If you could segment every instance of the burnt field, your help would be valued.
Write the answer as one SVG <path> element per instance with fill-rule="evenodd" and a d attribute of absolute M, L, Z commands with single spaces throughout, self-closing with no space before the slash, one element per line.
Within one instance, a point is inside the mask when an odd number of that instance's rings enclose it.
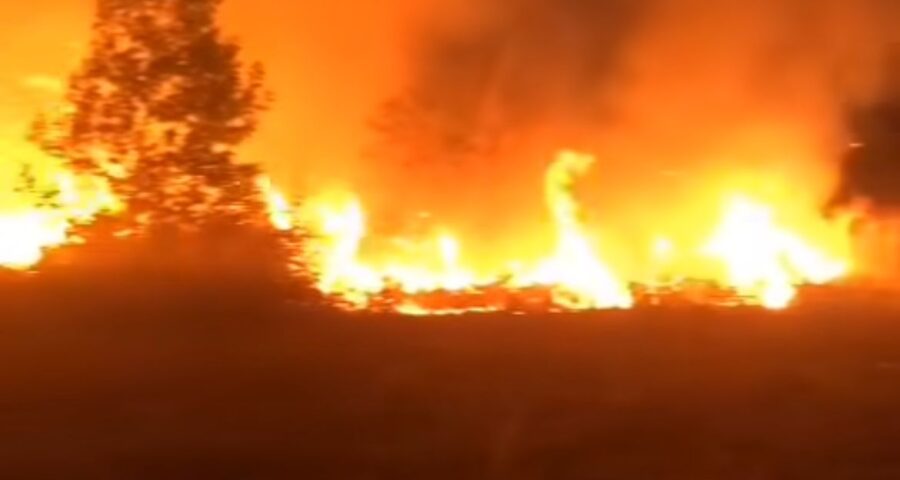
<path fill-rule="evenodd" d="M 569 315 L 496 315 L 419 320 L 371 314 L 340 314 L 262 299 L 238 301 L 236 292 L 210 290 L 192 295 L 151 294 L 147 288 L 117 295 L 112 282 L 104 287 L 70 285 L 52 295 L 28 289 L 5 288 L 3 320 L 0 324 L 0 456 L 4 478 L 301 479 L 892 479 L 900 477 L 900 309 L 889 300 L 835 299 L 777 314 L 750 309 L 673 308 Z"/>

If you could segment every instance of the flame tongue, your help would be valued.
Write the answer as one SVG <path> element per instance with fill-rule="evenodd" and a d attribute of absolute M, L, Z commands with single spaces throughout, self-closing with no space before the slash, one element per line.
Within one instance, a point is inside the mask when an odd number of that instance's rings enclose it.
<path fill-rule="evenodd" d="M 779 309 L 787 307 L 796 295 L 796 285 L 802 283 L 822 284 L 838 279 L 847 273 L 847 266 L 843 263 L 827 259 L 824 254 L 806 244 L 803 240 L 776 225 L 771 210 L 748 199 L 739 197 L 733 200 L 725 217 L 706 249 L 710 255 L 721 260 L 727 267 L 729 284 L 743 294 L 756 299 L 767 308 Z"/>
<path fill-rule="evenodd" d="M 305 219 L 319 238 L 307 259 L 319 274 L 318 287 L 326 294 L 337 296 L 356 308 L 372 308 L 384 298 L 393 299 L 389 307 L 402 313 L 418 315 L 493 311 L 509 308 L 509 299 L 519 296 L 531 298 L 536 290 L 547 292 L 549 304 L 571 310 L 629 308 L 636 302 L 628 285 L 641 277 L 629 277 L 609 268 L 580 217 L 580 208 L 573 194 L 574 183 L 595 163 L 592 156 L 567 151 L 560 153 L 545 175 L 545 199 L 555 227 L 555 246 L 543 259 L 510 259 L 508 271 L 484 273 L 468 264 L 460 240 L 445 231 L 424 243 L 407 240 L 403 243 L 423 246 L 416 255 L 382 253 L 376 258 L 361 253 L 368 234 L 362 206 L 354 196 L 323 197 L 310 204 L 315 216 Z M 639 269 L 666 275 L 666 290 L 690 289 L 684 281 L 708 278 L 724 289 L 734 291 L 744 302 L 781 310 L 794 300 L 800 284 L 824 284 L 848 274 L 848 263 L 835 260 L 776 222 L 772 208 L 740 195 L 728 205 L 723 218 L 705 245 L 692 250 L 679 239 L 660 234 L 648 243 L 652 267 Z M 709 262 L 723 267 L 724 275 L 710 277 L 708 267 L 691 268 Z M 499 298 L 485 292 L 503 292 Z M 446 300 L 446 304 L 435 303 L 435 298 Z"/>
<path fill-rule="evenodd" d="M 629 291 L 597 256 L 579 218 L 579 208 L 572 194 L 572 188 L 577 177 L 586 172 L 593 162 L 593 157 L 572 152 L 563 152 L 549 170 L 546 177 L 546 200 L 552 214 L 557 232 L 556 250 L 545 260 L 534 262 L 535 267 L 481 276 L 461 265 L 461 245 L 455 237 L 445 233 L 436 238 L 434 255 L 441 259 L 440 266 L 430 269 L 419 265 L 413 266 L 392 258 L 380 266 L 367 263 L 360 259 L 360 249 L 366 234 L 364 214 L 357 199 L 344 199 L 342 204 L 323 199 L 318 210 L 318 230 L 322 239 L 311 258 L 320 273 L 319 288 L 326 293 L 340 296 L 353 305 L 361 308 L 367 306 L 374 297 L 384 293 L 393 285 L 406 295 L 413 295 L 440 291 L 451 292 L 473 292 L 490 285 L 501 285 L 510 290 L 524 290 L 536 287 L 552 289 L 554 304 L 570 309 L 627 308 L 634 304 Z M 402 311 L 420 313 L 429 310 L 408 301 L 397 307 Z M 463 310 L 492 310 L 491 305 Z M 453 312 L 457 309 L 443 309 Z"/>
<path fill-rule="evenodd" d="M 633 302 L 627 289 L 598 258 L 579 219 L 579 207 L 572 194 L 572 188 L 577 177 L 584 174 L 594 161 L 593 157 L 572 152 L 563 152 L 549 170 L 546 179 L 546 199 L 554 218 L 559 242 L 554 255 L 540 266 L 537 271 L 516 282 L 518 286 L 544 285 L 553 286 L 557 303 L 568 308 L 577 309 L 604 308 L 629 308 Z"/>

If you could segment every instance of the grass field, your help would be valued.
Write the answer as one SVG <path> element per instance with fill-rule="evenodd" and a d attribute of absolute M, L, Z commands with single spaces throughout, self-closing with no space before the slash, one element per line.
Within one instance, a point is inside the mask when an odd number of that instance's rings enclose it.
<path fill-rule="evenodd" d="M 52 294 L 12 288 L 1 290 L 4 304 L 0 329 L 0 477 L 7 479 L 414 479 L 418 480 L 527 479 L 898 479 L 900 468 L 900 310 L 887 301 L 839 301 L 778 314 L 756 310 L 666 309 L 567 315 L 498 315 L 435 319 L 407 319 L 369 314 L 348 315 L 265 301 L 243 302 L 227 291 L 207 291 L 202 295 L 120 294 L 111 283 L 103 287 L 70 285 Z"/>

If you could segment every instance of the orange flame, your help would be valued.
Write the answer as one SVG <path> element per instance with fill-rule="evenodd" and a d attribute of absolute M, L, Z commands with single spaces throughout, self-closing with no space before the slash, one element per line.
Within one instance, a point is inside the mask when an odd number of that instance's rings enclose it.
<path fill-rule="evenodd" d="M 845 262 L 831 259 L 794 234 L 783 229 L 775 224 L 773 212 L 769 208 L 742 197 L 736 197 L 730 204 L 725 218 L 706 248 L 707 253 L 723 262 L 728 267 L 728 284 L 743 294 L 756 299 L 764 306 L 774 309 L 786 308 L 797 294 L 796 285 L 804 283 L 821 284 L 833 281 L 847 274 L 850 266 Z"/>
<path fill-rule="evenodd" d="M 830 283 L 851 273 L 849 256 L 821 246 L 780 223 L 774 208 L 744 195 L 735 195 L 724 210 L 724 215 L 705 243 L 694 250 L 666 235 L 659 235 L 648 242 L 652 265 L 642 271 L 655 271 L 655 280 L 613 269 L 604 259 L 603 250 L 581 218 L 580 206 L 573 193 L 575 182 L 595 163 L 592 156 L 564 150 L 546 172 L 544 186 L 546 204 L 555 227 L 555 247 L 542 257 L 509 259 L 506 271 L 486 271 L 465 254 L 463 242 L 446 228 L 421 241 L 405 238 L 399 252 L 363 252 L 370 235 L 362 203 L 352 194 L 327 194 L 307 203 L 298 213 L 269 177 L 259 177 L 257 185 L 266 203 L 271 225 L 285 232 L 303 226 L 315 235 L 304 258 L 316 274 L 319 290 L 341 299 L 353 308 L 369 308 L 382 297 L 394 297 L 390 309 L 408 315 L 445 315 L 506 309 L 506 303 L 489 300 L 463 306 L 427 306 L 416 301 L 420 295 L 476 295 L 494 287 L 512 296 L 536 289 L 548 292 L 550 305 L 570 310 L 632 308 L 637 302 L 628 284 L 649 283 L 665 278 L 676 285 L 689 279 L 707 279 L 732 290 L 748 303 L 783 310 L 793 302 L 801 285 Z M 69 233 L 74 224 L 88 223 L 100 212 L 115 212 L 122 207 L 103 180 L 76 176 L 64 170 L 55 172 L 56 199 L 48 205 L 24 202 L 0 212 L 0 266 L 27 270 L 41 261 L 47 249 L 79 241 Z M 699 268 L 698 257 L 718 265 L 724 274 L 716 276 L 707 268 Z"/>
<path fill-rule="evenodd" d="M 537 288 L 548 291 L 553 305 L 571 310 L 619 308 L 632 308 L 636 302 L 628 283 L 647 283 L 648 279 L 615 271 L 603 260 L 602 246 L 595 242 L 580 218 L 580 208 L 572 192 L 574 182 L 593 165 L 594 157 L 564 150 L 549 168 L 545 177 L 545 198 L 556 229 L 556 247 L 543 258 L 527 259 L 510 259 L 508 271 L 483 272 L 476 264 L 467 264 L 460 240 L 445 231 L 421 244 L 431 245 L 424 256 L 380 251 L 375 256 L 362 253 L 369 235 L 362 205 L 353 194 L 323 196 L 310 202 L 304 220 L 319 237 L 307 258 L 319 275 L 318 286 L 322 292 L 339 297 L 354 308 L 368 308 L 380 297 L 399 291 L 402 299 L 390 308 L 409 315 L 451 314 L 502 309 L 503 305 L 487 303 L 462 307 L 429 307 L 415 302 L 416 295 L 443 293 L 448 296 L 473 294 L 496 286 L 512 295 Z M 774 209 L 738 194 L 727 207 L 719 225 L 711 229 L 711 238 L 695 249 L 688 248 L 663 234 L 649 241 L 652 265 L 649 270 L 678 284 L 685 281 L 709 279 L 721 287 L 733 290 L 746 303 L 777 309 L 787 308 L 797 296 L 799 285 L 828 283 L 848 275 L 851 262 L 844 257 L 814 246 L 810 241 L 776 223 Z M 710 263 L 724 271 L 724 275 L 716 276 Z"/>
<path fill-rule="evenodd" d="M 90 177 L 78 177 L 66 171 L 55 175 L 55 201 L 48 205 L 35 206 L 30 199 L 22 200 L 17 204 L 0 212 L 0 267 L 24 270 L 32 268 L 42 260 L 47 249 L 78 241 L 68 233 L 75 224 L 89 222 L 100 212 L 114 212 L 121 209 L 121 205 L 111 192 L 106 183 L 98 179 Z"/>

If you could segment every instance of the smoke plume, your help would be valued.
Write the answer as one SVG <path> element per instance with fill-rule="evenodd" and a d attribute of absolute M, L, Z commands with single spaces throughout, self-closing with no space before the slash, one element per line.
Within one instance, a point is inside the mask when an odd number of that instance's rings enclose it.
<path fill-rule="evenodd" d="M 854 119 L 885 97 L 886 64 L 900 37 L 900 4 L 893 0 L 762 0 L 738 3 L 723 0 L 387 0 L 380 2 L 330 1 L 227 0 L 224 4 L 223 27 L 240 38 L 248 58 L 264 62 L 277 102 L 244 154 L 248 160 L 262 162 L 287 190 L 310 193 L 332 185 L 354 188 L 390 230 L 393 218 L 427 209 L 449 224 L 487 236 L 542 217 L 541 176 L 557 149 L 582 149 L 598 156 L 596 166 L 578 193 L 597 222 L 619 231 L 664 228 L 659 219 L 681 217 L 729 190 L 749 189 L 777 196 L 789 192 L 797 204 L 822 206 L 835 190 L 848 145 L 860 140 Z M 48 86 L 41 75 L 61 76 L 79 56 L 72 45 L 85 44 L 91 6 L 74 0 L 39 0 L 45 12 L 23 32 L 9 32 L 7 60 L 28 64 L 12 69 L 5 85 Z M 10 7 L 6 14 L 24 16 L 34 8 Z M 30 119 L 24 108 L 8 108 L 17 118 Z M 852 195 L 862 188 L 858 183 L 844 187 Z"/>
<path fill-rule="evenodd" d="M 361 189 L 383 218 L 391 213 L 428 210 L 484 237 L 533 219 L 540 210 L 539 178 L 556 149 L 581 148 L 599 156 L 594 174 L 586 180 L 581 195 L 606 228 L 620 232 L 622 243 L 660 228 L 689 230 L 695 226 L 689 217 L 732 191 L 746 191 L 780 200 L 788 196 L 799 211 L 823 207 L 839 182 L 840 164 L 855 136 L 848 119 L 854 111 L 877 103 L 884 90 L 886 60 L 897 39 L 898 7 L 892 0 L 767 0 L 737 3 L 721 0 L 519 0 L 478 2 L 461 0 L 432 5 L 436 14 L 419 10 L 414 22 L 404 15 L 393 17 L 390 30 L 411 35 L 405 40 L 391 36 L 378 61 L 392 63 L 391 76 L 380 75 L 384 68 L 369 66 L 355 77 L 370 95 L 358 114 L 370 114 L 372 130 L 339 139 L 345 156 L 362 152 L 352 168 L 367 172 Z"/>

